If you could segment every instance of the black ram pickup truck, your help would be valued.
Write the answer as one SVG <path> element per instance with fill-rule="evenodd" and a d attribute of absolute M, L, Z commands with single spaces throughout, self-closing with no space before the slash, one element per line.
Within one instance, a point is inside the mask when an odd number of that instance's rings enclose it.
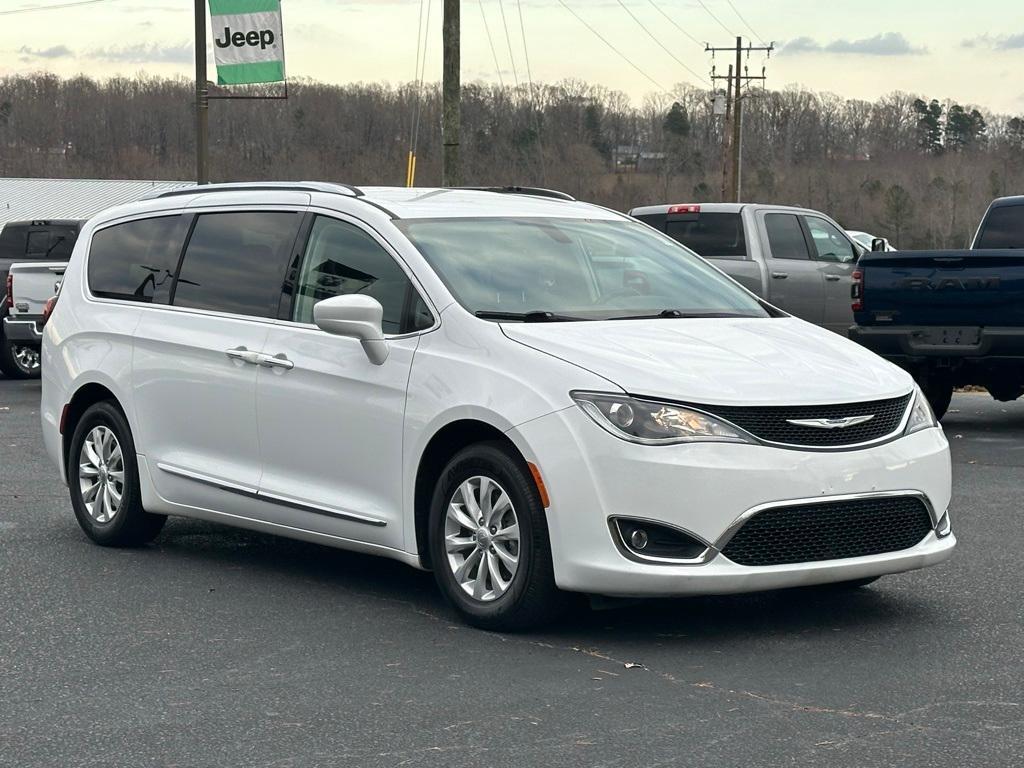
<path fill-rule="evenodd" d="M 983 385 L 997 401 L 1012 401 L 1024 394 L 1024 196 L 999 198 L 988 207 L 970 250 L 871 252 L 861 257 L 853 277 L 853 304 L 855 323 L 849 337 L 909 371 L 921 386 L 938 418 L 948 409 L 954 386 Z"/>

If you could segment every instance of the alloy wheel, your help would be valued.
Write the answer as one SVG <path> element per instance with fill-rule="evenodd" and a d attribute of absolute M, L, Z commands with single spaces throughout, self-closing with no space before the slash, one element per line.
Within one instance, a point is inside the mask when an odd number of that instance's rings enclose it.
<path fill-rule="evenodd" d="M 83 442 L 79 458 L 79 485 L 83 504 L 90 517 L 98 523 L 109 523 L 117 514 L 121 506 L 124 490 L 125 479 L 124 462 L 121 447 L 113 431 L 105 426 L 99 424 L 90 431 Z"/>
<path fill-rule="evenodd" d="M 26 374 L 34 374 L 40 369 L 40 355 L 39 351 L 33 347 L 16 345 L 11 350 L 13 358 L 16 364 L 21 371 Z"/>
<path fill-rule="evenodd" d="M 508 494 L 495 480 L 484 476 L 474 476 L 464 481 L 455 491 L 447 506 L 444 534 L 448 566 L 462 590 L 472 598 L 485 602 L 496 600 L 508 591 L 519 567 L 520 545 L 520 534 L 517 514 Z"/>

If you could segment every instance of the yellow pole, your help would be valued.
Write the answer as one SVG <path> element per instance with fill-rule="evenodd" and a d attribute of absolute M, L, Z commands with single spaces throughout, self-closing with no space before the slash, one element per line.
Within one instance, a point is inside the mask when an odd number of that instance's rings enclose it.
<path fill-rule="evenodd" d="M 416 163 L 417 159 L 415 153 L 412 157 L 412 161 L 410 181 L 409 186 L 411 187 L 415 186 Z"/>

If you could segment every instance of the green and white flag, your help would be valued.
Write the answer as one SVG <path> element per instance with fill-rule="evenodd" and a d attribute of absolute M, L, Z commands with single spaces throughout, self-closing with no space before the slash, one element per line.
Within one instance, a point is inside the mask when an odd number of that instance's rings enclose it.
<path fill-rule="evenodd" d="M 280 0 L 209 0 L 218 84 L 229 85 L 277 82 L 285 80 L 285 67 Z"/>

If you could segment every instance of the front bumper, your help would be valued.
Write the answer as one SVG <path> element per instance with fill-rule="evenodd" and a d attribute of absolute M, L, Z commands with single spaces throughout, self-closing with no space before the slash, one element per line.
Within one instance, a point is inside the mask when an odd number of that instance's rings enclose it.
<path fill-rule="evenodd" d="M 915 492 L 927 501 L 937 522 L 949 508 L 951 476 L 948 446 L 941 429 L 930 429 L 864 450 L 833 452 L 794 450 L 746 444 L 713 443 L 667 446 L 642 446 L 623 441 L 605 432 L 574 406 L 516 427 L 510 434 L 538 466 L 552 501 L 547 516 L 557 585 L 567 590 L 614 596 L 638 596 L 735 593 L 851 580 L 926 567 L 950 557 L 956 541 L 951 533 L 941 537 L 933 531 L 914 547 L 896 552 L 838 560 L 755 567 L 735 564 L 713 546 L 727 540 L 747 513 L 765 505 L 812 499 L 822 500 L 867 494 Z M 627 558 L 615 544 L 607 519 L 613 516 L 643 518 L 680 528 L 712 546 L 708 556 L 693 564 L 642 563 Z"/>
<path fill-rule="evenodd" d="M 37 346 L 41 346 L 42 334 L 41 326 L 37 319 L 17 319 L 10 317 L 4 317 L 3 322 L 4 337 L 10 342 Z"/>

